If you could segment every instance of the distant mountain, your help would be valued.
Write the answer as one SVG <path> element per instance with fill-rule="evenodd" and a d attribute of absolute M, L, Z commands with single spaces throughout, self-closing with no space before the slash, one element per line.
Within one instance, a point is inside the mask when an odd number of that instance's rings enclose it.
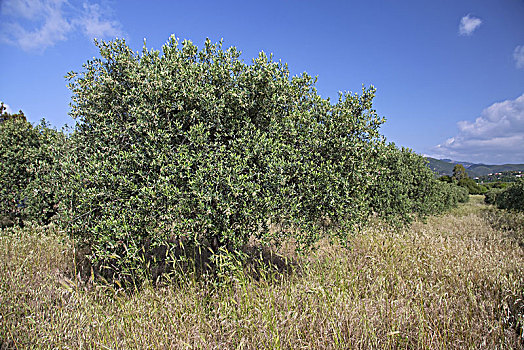
<path fill-rule="evenodd" d="M 454 166 L 457 164 L 461 164 L 465 167 L 469 177 L 473 178 L 475 177 L 487 175 L 493 173 L 497 173 L 507 171 L 524 171 L 524 164 L 512 164 L 494 165 L 478 164 L 467 162 L 454 161 L 449 159 L 437 159 L 429 157 L 425 157 L 428 160 L 430 169 L 439 175 L 452 175 Z"/>
<path fill-rule="evenodd" d="M 434 171 L 437 174 L 441 176 L 444 175 L 451 175 L 453 171 L 455 164 L 450 161 L 446 160 L 441 160 L 429 157 L 426 157 L 427 161 L 428 159 L 430 169 Z"/>
<path fill-rule="evenodd" d="M 462 161 L 456 161 L 449 159 L 441 159 L 439 160 L 444 162 L 451 163 L 454 165 L 457 164 L 461 164 L 466 168 L 470 167 L 472 165 L 476 165 L 473 163 Z M 430 158 L 432 159 L 434 159 L 435 158 Z M 429 157 L 427 157 L 428 158 L 429 160 Z"/>

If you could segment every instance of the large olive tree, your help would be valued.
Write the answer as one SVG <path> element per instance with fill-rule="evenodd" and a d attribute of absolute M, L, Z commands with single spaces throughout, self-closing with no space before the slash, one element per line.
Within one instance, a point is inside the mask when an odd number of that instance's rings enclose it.
<path fill-rule="evenodd" d="M 77 128 L 72 137 L 73 156 L 69 167 L 63 167 L 70 173 L 70 186 L 65 189 L 70 233 L 89 249 L 92 262 L 122 276 L 133 275 L 143 259 L 157 247 L 180 241 L 210 244 L 215 254 L 220 246 L 234 248 L 241 246 L 252 236 L 264 241 L 278 242 L 291 232 L 299 244 L 306 246 L 317 241 L 322 224 L 329 222 L 334 228 L 356 224 L 367 213 L 366 188 L 371 180 L 372 152 L 382 120 L 371 107 L 375 89 L 363 89 L 362 94 L 342 94 L 336 104 L 321 98 L 314 87 L 315 80 L 306 74 L 291 78 L 287 66 L 262 53 L 249 64 L 244 63 L 235 47 L 224 50 L 221 45 L 207 41 L 201 51 L 189 41 L 180 43 L 172 36 L 160 52 L 143 49 L 141 53 L 133 52 L 123 40 L 97 43 L 101 57 L 87 62 L 81 72 L 68 74 L 73 95 L 71 116 L 77 119 Z M 338 234 L 344 241 L 349 230 L 338 230 Z M 283 230 L 292 225 L 294 230 Z"/>

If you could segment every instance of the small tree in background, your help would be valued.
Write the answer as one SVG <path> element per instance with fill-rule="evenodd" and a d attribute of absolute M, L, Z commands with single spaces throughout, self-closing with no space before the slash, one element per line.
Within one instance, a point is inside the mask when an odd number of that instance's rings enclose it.
<path fill-rule="evenodd" d="M 514 183 L 509 186 L 500 192 L 495 192 L 495 194 L 490 196 L 489 201 L 491 201 L 493 196 L 496 204 L 498 208 L 503 209 L 507 209 L 520 211 L 524 211 L 524 179 L 520 178 Z"/>
<path fill-rule="evenodd" d="M 58 165 L 59 158 L 57 150 L 65 145 L 65 138 L 63 134 L 52 129 L 43 121 L 36 127 L 29 123 L 21 111 L 17 114 L 10 114 L 5 112 L 5 108 L 2 104 L 3 112 L 1 116 L 0 129 L 0 212 L 1 226 L 22 225 L 24 221 L 33 221 L 40 224 L 47 224 L 56 212 L 58 200 L 56 191 L 58 187 L 55 180 L 59 176 Z"/>
<path fill-rule="evenodd" d="M 17 113 L 12 114 L 7 112 L 7 107 L 5 107 L 4 102 L 0 102 L 0 123 L 4 123 L 3 122 L 8 120 L 19 119 L 25 121 L 26 121 L 26 118 L 24 114 L 21 110 Z"/>
<path fill-rule="evenodd" d="M 416 217 L 423 218 L 431 214 L 436 214 L 455 206 L 460 202 L 466 202 L 468 198 L 466 190 L 458 187 L 452 183 L 446 183 L 445 179 L 436 180 L 433 171 L 428 167 L 426 158 L 406 148 L 398 149 L 394 143 L 379 147 L 377 154 L 378 164 L 376 173 L 377 177 L 373 185 L 368 188 L 370 205 L 373 211 L 388 222 L 400 227 L 411 222 Z"/>
<path fill-rule="evenodd" d="M 452 178 L 456 181 L 458 181 L 469 178 L 468 177 L 467 172 L 462 164 L 456 164 L 453 169 L 453 173 Z"/>
<path fill-rule="evenodd" d="M 480 186 L 472 179 L 468 176 L 464 166 L 460 164 L 457 164 L 454 166 L 452 180 L 454 180 L 459 186 L 467 189 L 469 194 L 475 195 L 478 194 L 483 194 L 487 192 L 487 188 L 484 186 Z"/>

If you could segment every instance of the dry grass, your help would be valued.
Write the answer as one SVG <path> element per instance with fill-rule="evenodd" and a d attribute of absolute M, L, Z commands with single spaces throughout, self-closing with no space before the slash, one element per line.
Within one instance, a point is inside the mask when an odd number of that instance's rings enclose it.
<path fill-rule="evenodd" d="M 245 277 L 219 289 L 187 278 L 167 287 L 145 286 L 140 292 L 125 294 L 106 285 L 81 283 L 74 278 L 73 245 L 54 228 L 17 230 L 7 230 L 0 233 L 0 348 L 88 348 L 105 349 L 220 348 L 258 349 L 263 348 L 444 348 L 518 348 L 523 346 L 524 251 L 518 244 L 518 235 L 497 227 L 494 220 L 486 220 L 485 215 L 498 215 L 474 197 L 472 202 L 445 216 L 431 218 L 425 223 L 415 223 L 408 231 L 398 233 L 378 224 L 355 237 L 350 251 L 323 242 L 313 254 L 300 257 L 300 273 L 270 275 L 258 280 Z"/>

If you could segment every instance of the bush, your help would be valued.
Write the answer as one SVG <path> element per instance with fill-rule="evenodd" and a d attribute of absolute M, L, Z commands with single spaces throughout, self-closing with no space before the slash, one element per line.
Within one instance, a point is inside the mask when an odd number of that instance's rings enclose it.
<path fill-rule="evenodd" d="M 237 249 L 252 236 L 266 242 L 279 242 L 290 233 L 285 228 L 292 225 L 299 245 L 308 246 L 320 238 L 320 230 L 326 222 L 338 227 L 356 224 L 367 214 L 366 189 L 371 180 L 372 152 L 382 121 L 371 107 L 375 89 L 363 89 L 362 95 L 344 94 L 334 105 L 318 96 L 314 86 L 315 80 L 306 74 L 291 79 L 286 65 L 274 62 L 262 52 L 249 66 L 238 59 L 240 54 L 234 47 L 226 50 L 208 40 L 200 51 L 188 40 L 181 44 L 172 36 L 161 52 L 144 49 L 141 54 L 135 53 L 121 40 L 97 43 L 102 58 L 86 62 L 83 73 L 70 73 L 73 101 L 71 114 L 79 123 L 72 137 L 73 158 L 64 168 L 71 176 L 64 194 L 70 234 L 89 250 L 89 257 L 95 266 L 106 269 L 117 278 L 139 278 L 144 265 L 155 263 L 147 260 L 158 248 L 181 241 L 209 245 L 214 252 Z M 336 232 L 344 242 L 350 230 L 340 230 Z M 269 230 L 270 224 L 278 224 L 279 230 Z"/>
<path fill-rule="evenodd" d="M 401 226 L 410 223 L 415 216 L 422 218 L 432 214 L 439 213 L 457 205 L 457 202 L 466 202 L 469 198 L 467 190 L 460 188 L 453 184 L 441 179 L 436 180 L 432 171 L 428 166 L 425 158 L 406 148 L 399 149 L 393 143 L 381 146 L 377 154 L 379 162 L 376 181 L 368 190 L 372 210 L 387 221 L 397 226 Z"/>
<path fill-rule="evenodd" d="M 486 192 L 485 195 L 484 202 L 489 205 L 495 205 L 496 203 L 496 199 L 497 195 L 501 193 L 503 190 L 504 189 L 496 188 L 492 188 Z"/>
<path fill-rule="evenodd" d="M 458 202 L 461 203 L 467 203 L 469 200 L 469 191 L 466 189 L 462 187 L 456 186 L 452 186 L 452 191 L 454 192 L 454 196 L 456 196 Z"/>
<path fill-rule="evenodd" d="M 494 182 L 492 183 L 487 183 L 483 184 L 488 190 L 491 189 L 504 189 L 506 188 L 511 184 L 507 182 Z"/>
<path fill-rule="evenodd" d="M 57 151 L 64 143 L 64 135 L 49 128 L 45 121 L 35 127 L 23 117 L 12 117 L 5 112 L 0 123 L 0 195 L 2 199 L 0 203 L 0 226 L 23 225 L 23 221 L 33 221 L 40 224 L 47 224 L 56 212 L 58 201 L 55 182 L 57 174 Z"/>
<path fill-rule="evenodd" d="M 475 195 L 478 194 L 483 194 L 487 192 L 487 188 L 484 186 L 479 186 L 473 179 L 469 178 L 463 178 L 458 181 L 458 185 L 468 190 L 469 194 Z"/>
<path fill-rule="evenodd" d="M 524 211 L 524 179 L 520 178 L 516 182 L 509 186 L 505 189 L 497 194 L 495 198 L 495 202 L 498 208 L 503 209 L 511 209 L 519 211 Z"/>
<path fill-rule="evenodd" d="M 453 178 L 451 176 L 447 175 L 444 175 L 440 177 L 439 176 L 438 180 L 444 182 L 449 183 L 453 183 Z"/>
<path fill-rule="evenodd" d="M 432 202 L 434 206 L 433 213 L 441 213 L 451 208 L 455 207 L 460 203 L 464 203 L 469 201 L 469 195 L 467 190 L 452 183 L 438 182 L 435 189 L 435 193 L 432 198 L 433 198 Z"/>

